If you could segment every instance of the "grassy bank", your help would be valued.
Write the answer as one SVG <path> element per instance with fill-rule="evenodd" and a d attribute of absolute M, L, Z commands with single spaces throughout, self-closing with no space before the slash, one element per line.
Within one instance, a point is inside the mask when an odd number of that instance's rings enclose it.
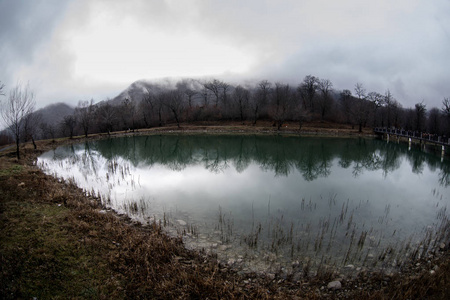
<path fill-rule="evenodd" d="M 162 232 L 160 224 L 155 223 L 144 227 L 112 212 L 104 210 L 95 198 L 89 196 L 69 182 L 62 182 L 41 172 L 34 164 L 36 157 L 43 151 L 74 141 L 62 139 L 57 141 L 41 141 L 35 151 L 30 144 L 22 148 L 23 160 L 17 161 L 12 150 L 0 152 L 0 299 L 7 299 L 51 299 L 84 298 L 103 299 L 147 298 L 272 299 L 282 298 L 315 299 L 321 298 L 416 299 L 420 298 L 443 299 L 450 297 L 450 267 L 447 247 L 437 255 L 405 267 L 400 274 L 389 274 L 362 272 L 347 278 L 330 271 L 315 277 L 306 276 L 296 280 L 280 275 L 268 277 L 255 274 L 241 274 L 217 263 L 213 257 L 185 249 L 180 239 L 170 238 Z M 229 127 L 184 127 L 184 131 L 240 132 L 244 131 L 265 133 L 266 129 L 235 126 Z M 343 288 L 336 290 L 327 289 L 327 283 L 339 278 Z M 326 129 L 323 134 L 331 134 L 337 129 Z M 337 135 L 346 133 L 342 130 L 337 130 Z M 166 128 L 165 131 L 171 131 L 175 128 Z M 94 139 L 102 136 L 90 136 Z"/>

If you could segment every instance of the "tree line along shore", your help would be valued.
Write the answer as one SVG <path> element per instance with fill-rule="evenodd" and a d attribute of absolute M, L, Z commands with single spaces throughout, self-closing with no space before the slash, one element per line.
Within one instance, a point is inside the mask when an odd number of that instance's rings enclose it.
<path fill-rule="evenodd" d="M 233 84 L 217 79 L 202 80 L 192 79 L 169 80 L 157 82 L 137 81 L 115 98 L 98 101 L 90 100 L 81 100 L 75 108 L 60 103 L 35 111 L 36 101 L 34 92 L 29 85 L 12 87 L 6 94 L 6 87 L 0 83 L 1 110 L 6 129 L 0 133 L 0 145 L 16 142 L 16 150 L 21 142 L 59 138 L 127 130 L 132 131 L 173 125 L 180 128 L 188 124 L 229 124 L 268 125 L 278 131 L 287 126 L 291 129 L 303 130 L 308 124 L 331 124 L 338 128 L 350 127 L 358 132 L 377 127 L 395 128 L 412 132 L 425 132 L 432 135 L 443 136 L 445 141 L 450 135 L 450 98 L 443 98 L 441 107 L 428 108 L 425 101 L 416 104 L 411 108 L 404 108 L 388 88 L 385 92 L 367 91 L 362 83 L 356 83 L 352 89 L 337 90 L 330 80 L 309 75 L 296 85 L 265 80 L 252 83 Z"/>

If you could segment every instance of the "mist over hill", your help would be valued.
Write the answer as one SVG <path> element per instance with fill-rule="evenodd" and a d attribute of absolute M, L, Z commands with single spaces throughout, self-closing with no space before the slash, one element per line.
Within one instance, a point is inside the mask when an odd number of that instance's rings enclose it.
<path fill-rule="evenodd" d="M 56 126 L 62 123 L 65 117 L 74 113 L 75 109 L 71 106 L 65 103 L 59 102 L 61 103 L 57 103 L 49 105 L 36 111 L 35 114 L 39 115 L 41 122 L 52 126 Z"/>
<path fill-rule="evenodd" d="M 58 103 L 52 104 L 37 110 L 33 114 L 32 122 L 33 122 L 32 126 L 26 130 L 22 128 L 21 139 L 23 141 L 28 141 L 32 135 L 34 139 L 38 139 L 51 137 L 53 138 L 59 136 L 59 132 L 62 124 L 65 117 L 74 115 L 75 111 L 75 108 L 65 103 L 60 102 Z M 0 128 L 0 145 L 10 144 L 14 141 L 12 133 L 8 128 Z M 21 128 L 24 122 L 21 121 Z"/>
<path fill-rule="evenodd" d="M 180 127 L 182 123 L 238 121 L 244 124 L 256 125 L 260 121 L 271 122 L 279 131 L 286 122 L 296 123 L 300 131 L 304 122 L 327 122 L 350 125 L 361 133 L 364 127 L 393 127 L 411 131 L 426 132 L 438 135 L 450 136 L 450 99 L 444 98 L 441 108 L 427 108 L 425 102 L 417 103 L 414 108 L 404 108 L 389 90 L 384 93 L 369 91 L 360 83 L 356 84 L 353 91 L 348 89 L 343 90 L 335 89 L 329 79 L 308 75 L 296 84 L 273 82 L 266 80 L 235 83 L 216 78 L 166 78 L 158 80 L 139 80 L 134 82 L 112 99 L 107 98 L 100 101 L 90 100 L 80 101 L 76 107 L 63 103 L 55 103 L 38 110 L 34 113 L 37 117 L 32 120 L 33 125 L 28 127 L 20 139 L 24 141 L 32 139 L 46 139 L 67 136 L 87 135 L 91 133 L 109 133 L 114 131 L 131 130 L 163 126 L 169 124 L 175 124 Z"/>
<path fill-rule="evenodd" d="M 100 103 L 107 103 L 114 106 L 121 105 L 125 99 L 128 99 L 140 102 L 145 96 L 158 94 L 165 91 L 177 89 L 177 88 L 184 89 L 190 89 L 195 91 L 199 91 L 202 87 L 202 82 L 206 82 L 206 80 L 186 78 L 167 77 L 162 79 L 156 80 L 148 80 L 142 79 L 134 82 L 118 95 L 111 99 L 104 100 Z"/>

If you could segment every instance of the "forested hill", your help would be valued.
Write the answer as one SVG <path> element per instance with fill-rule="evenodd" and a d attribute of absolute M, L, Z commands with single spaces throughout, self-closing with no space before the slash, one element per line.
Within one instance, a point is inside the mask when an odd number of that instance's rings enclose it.
<path fill-rule="evenodd" d="M 56 104 L 52 104 L 40 109 L 35 112 L 36 114 L 40 115 L 41 122 L 48 124 L 53 126 L 61 124 L 65 116 L 74 114 L 74 108 L 65 103 L 54 103 Z"/>
<path fill-rule="evenodd" d="M 450 98 L 443 98 L 441 107 L 427 107 L 424 101 L 417 103 L 411 108 L 404 108 L 389 90 L 383 92 L 369 91 L 359 82 L 351 89 L 337 90 L 330 80 L 309 75 L 296 84 L 291 84 L 262 80 L 258 82 L 235 84 L 218 79 L 183 79 L 171 78 L 155 81 L 140 80 L 133 83 L 121 93 L 112 99 L 95 99 L 80 101 L 75 109 L 64 103 L 54 104 L 32 113 L 36 118 L 27 118 L 33 125 L 26 128 L 20 139 L 24 141 L 31 138 L 42 139 L 106 132 L 156 127 L 172 124 L 179 125 L 185 123 L 235 121 L 244 124 L 256 124 L 260 121 L 268 122 L 279 129 L 288 122 L 295 124 L 300 131 L 303 123 L 314 122 L 325 122 L 350 125 L 361 133 L 364 127 L 379 127 L 396 128 L 442 136 L 450 137 Z"/>

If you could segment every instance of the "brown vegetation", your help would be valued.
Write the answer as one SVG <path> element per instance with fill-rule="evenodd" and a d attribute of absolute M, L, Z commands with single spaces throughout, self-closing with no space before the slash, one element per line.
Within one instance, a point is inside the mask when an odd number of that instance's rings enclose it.
<path fill-rule="evenodd" d="M 345 277 L 330 271 L 314 277 L 306 277 L 295 280 L 277 275 L 273 278 L 262 275 L 239 273 L 217 263 L 215 259 L 202 253 L 187 250 L 179 239 L 169 237 L 162 232 L 160 224 L 154 223 L 148 226 L 142 226 L 103 208 L 95 197 L 90 196 L 69 182 L 62 182 L 41 172 L 34 164 L 36 157 L 43 151 L 74 140 L 65 139 L 57 141 L 41 141 L 36 151 L 29 145 L 22 148 L 22 161 L 17 161 L 12 150 L 0 152 L 0 299 L 94 298 L 132 298 L 181 298 L 278 299 L 358 298 L 377 299 L 445 299 L 450 297 L 449 283 L 450 273 L 448 246 L 436 256 L 428 257 L 419 263 L 406 267 L 398 274 L 387 274 L 362 272 Z M 238 132 L 242 131 L 265 132 L 269 127 L 255 127 L 232 126 L 224 127 L 184 126 L 184 130 Z M 348 129 L 342 128 L 338 130 L 331 126 L 325 129 L 312 129 L 328 135 L 342 134 Z M 343 286 L 338 290 L 327 289 L 328 282 L 340 278 Z M 169 132 L 177 127 L 163 129 Z"/>

